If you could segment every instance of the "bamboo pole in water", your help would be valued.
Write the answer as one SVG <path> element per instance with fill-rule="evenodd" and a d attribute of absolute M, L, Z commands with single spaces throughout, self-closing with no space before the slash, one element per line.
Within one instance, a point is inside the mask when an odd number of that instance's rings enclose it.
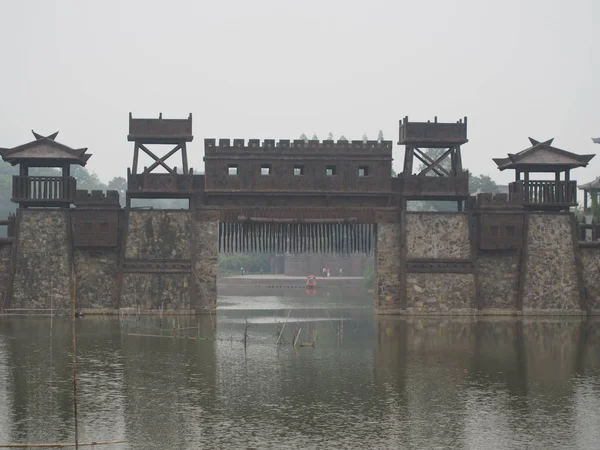
<path fill-rule="evenodd" d="M 77 393 L 76 358 L 76 329 L 75 325 L 76 315 L 76 275 L 74 267 L 72 265 L 71 282 L 71 299 L 72 327 L 71 331 L 72 335 L 72 363 L 73 385 L 73 408 L 74 414 L 75 436 L 75 449 L 79 448 L 78 441 L 78 426 Z"/>

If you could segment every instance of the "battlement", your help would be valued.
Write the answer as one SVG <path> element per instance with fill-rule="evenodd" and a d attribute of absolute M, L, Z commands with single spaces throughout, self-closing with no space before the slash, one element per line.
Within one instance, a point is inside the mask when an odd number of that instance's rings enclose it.
<path fill-rule="evenodd" d="M 162 119 L 162 112 L 157 119 L 145 118 L 133 119 L 131 112 L 129 115 L 129 128 L 128 141 L 134 141 L 142 143 L 159 144 L 177 144 L 183 142 L 189 142 L 193 140 L 192 129 L 192 114 L 186 119 Z"/>
<path fill-rule="evenodd" d="M 436 148 L 447 147 L 457 145 L 461 145 L 468 142 L 467 135 L 467 118 L 461 119 L 454 123 L 441 123 L 437 122 L 437 115 L 434 119 L 434 122 L 410 122 L 407 115 L 400 122 L 399 145 L 411 145 Z"/>
<path fill-rule="evenodd" d="M 344 140 L 332 141 L 334 140 L 325 140 L 321 141 L 317 140 L 296 140 L 282 139 L 278 141 L 271 139 L 264 139 L 261 144 L 260 139 L 249 139 L 246 144 L 245 139 L 230 139 L 226 138 L 217 140 L 213 138 L 205 139 L 205 154 L 215 154 L 222 153 L 224 150 L 230 152 L 266 152 L 275 151 L 279 152 L 288 150 L 291 151 L 300 150 L 303 152 L 321 152 L 346 153 L 372 151 L 384 151 L 391 154 L 392 146 L 392 141 L 382 141 L 372 140 L 368 141 L 356 140 L 352 141 Z"/>
<path fill-rule="evenodd" d="M 476 207 L 479 209 L 510 209 L 521 208 L 523 203 L 521 194 L 513 194 L 509 200 L 508 194 L 498 193 L 494 194 L 490 193 L 480 193 L 476 195 Z"/>
<path fill-rule="evenodd" d="M 115 190 L 107 190 L 106 192 L 99 190 L 94 190 L 90 191 L 86 190 L 77 190 L 75 197 L 75 207 L 102 208 L 120 208 L 119 192 Z"/>

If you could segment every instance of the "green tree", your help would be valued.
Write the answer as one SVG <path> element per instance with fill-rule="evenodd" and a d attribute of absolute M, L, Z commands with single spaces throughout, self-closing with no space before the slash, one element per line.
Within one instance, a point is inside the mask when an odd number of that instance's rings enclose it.
<path fill-rule="evenodd" d="M 334 140 L 334 136 L 333 136 L 332 132 L 329 132 L 327 138 L 327 140 Z"/>
<path fill-rule="evenodd" d="M 127 180 L 123 177 L 115 177 L 110 180 L 106 188 L 110 190 L 115 190 L 119 192 L 119 196 L 122 207 L 125 205 L 127 185 Z"/>
<path fill-rule="evenodd" d="M 384 135 L 382 130 L 379 130 L 377 140 L 380 144 L 384 139 Z"/>

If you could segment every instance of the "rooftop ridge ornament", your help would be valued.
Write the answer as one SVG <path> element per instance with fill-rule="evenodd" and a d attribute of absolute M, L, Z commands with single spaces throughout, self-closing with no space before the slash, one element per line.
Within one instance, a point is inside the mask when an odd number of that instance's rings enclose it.
<path fill-rule="evenodd" d="M 31 131 L 32 133 L 36 139 L 37 140 L 46 139 L 54 141 L 57 136 L 59 132 L 58 131 L 54 133 L 47 136 L 43 136 L 37 133 L 32 129 Z"/>

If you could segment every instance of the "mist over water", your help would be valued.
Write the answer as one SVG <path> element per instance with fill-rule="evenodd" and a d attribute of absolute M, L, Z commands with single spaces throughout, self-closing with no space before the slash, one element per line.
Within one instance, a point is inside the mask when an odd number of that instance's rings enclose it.
<path fill-rule="evenodd" d="M 220 297 L 217 317 L 190 318 L 125 316 L 121 324 L 117 318 L 86 317 L 77 322 L 80 442 L 124 439 L 129 442 L 101 448 L 129 449 L 264 448 L 597 448 L 600 434 L 600 322 L 569 318 L 536 319 L 444 317 L 378 317 L 373 314 L 371 296 L 364 291 L 350 297 L 345 291 L 333 289 L 309 298 L 302 289 L 285 293 Z M 69 319 L 54 320 L 30 319 L 0 319 L 0 442 L 73 442 L 73 428 Z M 246 349 L 241 341 L 248 322 Z M 296 348 L 290 343 L 300 328 Z M 285 322 L 279 346 L 275 344 Z M 176 326 L 180 337 L 172 338 Z"/>

